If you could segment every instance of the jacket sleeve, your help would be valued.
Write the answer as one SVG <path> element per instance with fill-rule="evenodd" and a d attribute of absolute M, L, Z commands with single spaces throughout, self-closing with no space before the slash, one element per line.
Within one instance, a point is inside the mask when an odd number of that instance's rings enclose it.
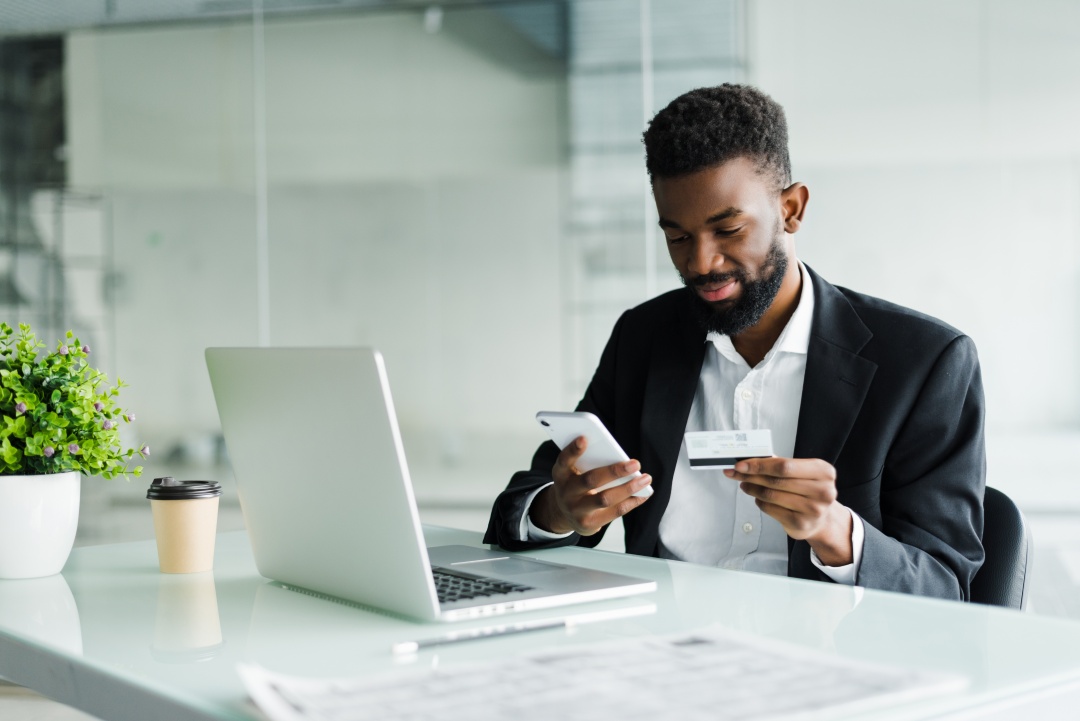
<path fill-rule="evenodd" d="M 950 342 L 937 360 L 889 452 L 883 470 L 880 505 L 883 520 L 880 530 L 867 523 L 864 550 L 857 581 L 860 586 L 935 597 L 968 600 L 972 579 L 982 563 L 983 502 L 986 469 L 984 429 L 984 401 L 979 364 L 973 342 L 963 335 Z"/>
<path fill-rule="evenodd" d="M 593 547 L 600 543 L 606 528 L 587 538 L 575 533 L 565 538 L 544 542 L 523 541 L 520 537 L 520 526 L 528 496 L 533 490 L 552 481 L 551 472 L 560 450 L 553 442 L 549 441 L 542 444 L 535 453 L 529 470 L 515 472 L 506 488 L 495 500 L 483 543 L 494 544 L 511 551 L 574 545 Z M 610 429 L 615 413 L 615 377 L 619 352 L 619 340 L 626 322 L 628 311 L 616 323 L 593 377 L 575 410 L 592 412 Z"/>

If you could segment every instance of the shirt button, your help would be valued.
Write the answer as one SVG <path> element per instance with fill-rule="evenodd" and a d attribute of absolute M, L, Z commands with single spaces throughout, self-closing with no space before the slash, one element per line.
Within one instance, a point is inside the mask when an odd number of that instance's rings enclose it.
<path fill-rule="evenodd" d="M 748 522 L 743 524 L 742 528 L 745 533 L 751 533 L 753 530 L 753 525 Z"/>
<path fill-rule="evenodd" d="M 747 390 L 743 390 L 741 394 L 742 399 L 746 400 L 750 400 L 753 398 L 753 394 L 751 391 Z"/>

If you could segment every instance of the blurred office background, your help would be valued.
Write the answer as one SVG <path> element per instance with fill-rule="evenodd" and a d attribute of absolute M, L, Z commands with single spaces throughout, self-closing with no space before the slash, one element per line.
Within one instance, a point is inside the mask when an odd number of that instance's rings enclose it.
<path fill-rule="evenodd" d="M 990 482 L 1016 498 L 1034 525 L 1038 544 L 1036 612 L 1080 616 L 1080 479 L 1071 468 L 1080 440 L 1080 6 L 1066 0 L 865 2 L 847 0 L 562 0 L 426 2 L 403 0 L 3 0 L 0 11 L 0 318 L 28 322 L 50 343 L 70 327 L 91 345 L 95 365 L 130 384 L 120 398 L 138 414 L 128 442 L 153 449 L 142 481 L 85 481 L 79 544 L 152 536 L 144 486 L 154 475 L 212 476 L 228 486 L 222 528 L 242 526 L 202 353 L 215 345 L 376 345 L 386 360 L 424 520 L 480 530 L 493 497 L 543 438 L 532 414 L 576 404 L 619 312 L 678 284 L 655 222 L 639 138 L 647 118 L 684 90 L 729 81 L 754 83 L 787 108 L 795 177 L 812 189 L 807 221 L 798 238 L 800 257 L 830 280 L 931 313 L 968 332 L 980 348 L 988 403 Z M 295 387 L 270 389 L 306 423 L 320 423 L 298 367 Z M 286 436 L 268 440 L 267 453 L 341 454 L 343 468 L 362 477 L 365 466 L 346 449 L 293 447 Z"/>

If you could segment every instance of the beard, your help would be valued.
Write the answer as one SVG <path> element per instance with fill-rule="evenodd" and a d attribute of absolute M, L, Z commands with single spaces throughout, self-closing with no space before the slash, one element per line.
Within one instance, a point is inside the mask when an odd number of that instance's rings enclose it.
<path fill-rule="evenodd" d="M 708 332 L 715 332 L 721 335 L 733 336 L 757 324 L 772 304 L 782 284 L 788 265 L 788 260 L 783 247 L 782 232 L 777 232 L 764 262 L 760 267 L 758 279 L 751 279 L 742 268 L 725 273 L 711 273 L 689 281 L 684 277 L 680 276 L 691 298 L 691 303 L 697 322 Z M 706 301 L 695 292 L 694 287 L 712 283 L 723 283 L 733 279 L 739 282 L 742 292 L 736 300 L 714 302 Z"/>

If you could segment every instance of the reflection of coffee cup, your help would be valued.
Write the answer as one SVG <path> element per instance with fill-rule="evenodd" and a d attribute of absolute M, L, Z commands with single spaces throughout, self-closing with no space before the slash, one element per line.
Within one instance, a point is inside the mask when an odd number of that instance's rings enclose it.
<path fill-rule="evenodd" d="M 158 552 L 160 570 L 164 573 L 192 573 L 212 570 L 219 498 L 221 494 L 221 485 L 214 481 L 178 481 L 171 477 L 155 478 L 146 495 L 151 501 Z"/>
<path fill-rule="evenodd" d="M 151 649 L 154 659 L 168 663 L 185 663 L 208 660 L 216 656 L 224 644 L 222 634 L 213 573 L 206 572 L 179 576 L 159 576 L 154 636 Z"/>

